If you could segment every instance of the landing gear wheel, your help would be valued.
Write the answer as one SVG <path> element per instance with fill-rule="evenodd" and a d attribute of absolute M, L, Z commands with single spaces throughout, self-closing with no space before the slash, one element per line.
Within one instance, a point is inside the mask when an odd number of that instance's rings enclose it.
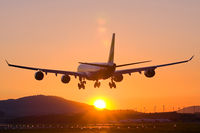
<path fill-rule="evenodd" d="M 112 83 L 110 81 L 109 84 L 110 89 L 112 89 Z"/>
<path fill-rule="evenodd" d="M 96 82 L 95 81 L 94 88 L 98 87 L 97 86 Z"/>
<path fill-rule="evenodd" d="M 80 83 L 78 83 L 78 89 L 80 90 L 82 87 Z"/>
<path fill-rule="evenodd" d="M 85 89 L 85 85 L 83 83 L 82 88 L 83 89 Z"/>
<path fill-rule="evenodd" d="M 116 87 L 116 85 L 113 81 L 112 85 L 115 89 Z"/>
<path fill-rule="evenodd" d="M 100 82 L 96 81 L 94 85 L 94 88 L 98 87 L 99 88 L 101 84 Z"/>
<path fill-rule="evenodd" d="M 101 83 L 99 81 L 97 84 L 98 89 L 100 87 Z"/>
<path fill-rule="evenodd" d="M 115 82 L 109 82 L 109 85 L 110 89 L 115 88 L 116 88 L 116 86 Z"/>

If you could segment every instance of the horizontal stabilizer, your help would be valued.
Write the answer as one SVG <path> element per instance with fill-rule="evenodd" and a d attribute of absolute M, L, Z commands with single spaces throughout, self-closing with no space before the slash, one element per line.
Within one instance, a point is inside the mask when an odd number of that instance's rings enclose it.
<path fill-rule="evenodd" d="M 131 63 L 119 65 L 115 66 L 117 67 L 121 67 L 130 65 L 134 65 L 144 63 L 151 62 L 151 60 L 147 60 L 149 61 L 144 61 Z"/>
<path fill-rule="evenodd" d="M 109 65 L 99 64 L 91 63 L 79 62 L 80 64 L 84 64 L 89 65 L 102 67 L 109 67 Z"/>

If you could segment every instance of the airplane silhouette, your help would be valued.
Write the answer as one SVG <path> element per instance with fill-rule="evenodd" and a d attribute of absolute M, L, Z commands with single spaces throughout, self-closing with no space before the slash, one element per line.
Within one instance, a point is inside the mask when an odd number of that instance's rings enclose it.
<path fill-rule="evenodd" d="M 79 81 L 78 86 L 79 89 L 85 89 L 86 80 L 90 80 L 95 81 L 94 86 L 94 88 L 98 87 L 99 88 L 101 83 L 98 81 L 102 79 L 104 80 L 110 78 L 111 80 L 109 83 L 109 87 L 112 88 L 116 88 L 116 86 L 115 82 L 121 82 L 123 79 L 123 74 L 127 74 L 131 75 L 131 73 L 137 72 L 141 73 L 142 71 L 146 77 L 150 78 L 154 76 L 155 76 L 155 69 L 161 67 L 178 64 L 183 63 L 185 63 L 191 60 L 194 56 L 187 60 L 176 62 L 158 65 L 145 67 L 134 68 L 130 69 L 116 70 L 116 68 L 125 66 L 138 64 L 150 62 L 150 60 L 125 64 L 118 65 L 114 63 L 114 55 L 115 37 L 115 33 L 113 33 L 111 44 L 108 61 L 103 63 L 95 63 L 79 62 L 79 64 L 77 72 L 60 70 L 48 69 L 38 68 L 34 67 L 30 67 L 10 64 L 6 59 L 8 66 L 20 68 L 25 69 L 34 70 L 36 71 L 35 75 L 35 79 L 37 80 L 41 80 L 44 78 L 44 74 L 51 73 L 55 73 L 55 75 L 59 74 L 63 74 L 60 80 L 64 83 L 69 83 L 71 78 L 69 77 L 72 76 L 79 77 Z"/>

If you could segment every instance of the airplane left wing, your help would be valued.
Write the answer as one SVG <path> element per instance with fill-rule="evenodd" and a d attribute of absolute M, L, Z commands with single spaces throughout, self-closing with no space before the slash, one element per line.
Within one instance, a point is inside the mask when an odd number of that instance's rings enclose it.
<path fill-rule="evenodd" d="M 8 66 L 13 67 L 24 69 L 32 70 L 41 71 L 45 73 L 55 73 L 56 75 L 59 74 L 74 75 L 72 76 L 86 77 L 86 74 L 84 73 L 78 72 L 66 71 L 60 70 L 46 69 L 40 68 L 30 67 L 18 65 L 15 65 L 8 63 L 7 59 L 6 62 L 8 65 Z"/>
<path fill-rule="evenodd" d="M 136 72 L 142 73 L 140 72 L 148 70 L 153 69 L 153 70 L 159 67 L 169 66 L 172 65 L 184 63 L 188 62 L 192 60 L 194 56 L 193 55 L 190 59 L 182 61 L 176 62 L 166 64 L 151 66 L 138 68 L 128 69 L 120 70 L 116 70 L 114 74 L 114 75 L 121 74 L 130 74 Z"/>

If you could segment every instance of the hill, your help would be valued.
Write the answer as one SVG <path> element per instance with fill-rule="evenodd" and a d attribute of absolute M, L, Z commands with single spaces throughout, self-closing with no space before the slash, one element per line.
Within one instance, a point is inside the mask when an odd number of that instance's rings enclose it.
<path fill-rule="evenodd" d="M 177 111 L 177 113 L 188 113 L 192 114 L 196 113 L 200 113 L 200 106 L 188 106 L 190 107 L 186 107 Z"/>
<path fill-rule="evenodd" d="M 51 96 L 37 95 L 35 96 L 30 96 L 17 99 L 1 100 L 0 103 L 0 114 L 1 118 L 3 116 L 7 118 L 12 118 L 28 116 L 33 116 L 48 115 L 65 114 L 69 114 L 80 113 L 85 112 L 89 110 L 94 109 L 94 107 L 86 104 L 72 101 L 61 98 L 56 96 Z"/>

